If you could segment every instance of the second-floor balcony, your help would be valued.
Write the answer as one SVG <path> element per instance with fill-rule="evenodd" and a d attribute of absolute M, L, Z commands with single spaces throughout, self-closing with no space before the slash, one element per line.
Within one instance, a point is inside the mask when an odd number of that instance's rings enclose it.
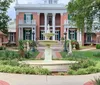
<path fill-rule="evenodd" d="M 72 20 L 66 20 L 65 19 L 64 24 L 67 28 L 77 28 L 76 25 L 76 23 L 71 21 Z"/>
<path fill-rule="evenodd" d="M 36 25 L 36 20 L 19 20 L 19 25 Z"/>

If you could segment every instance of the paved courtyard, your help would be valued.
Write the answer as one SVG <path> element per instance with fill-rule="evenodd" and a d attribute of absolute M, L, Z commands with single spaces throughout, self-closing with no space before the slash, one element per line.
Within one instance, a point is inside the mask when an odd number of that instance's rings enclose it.
<path fill-rule="evenodd" d="M 96 77 L 100 76 L 100 73 L 96 74 L 86 75 L 72 76 L 46 76 L 32 75 L 17 74 L 0 73 L 0 80 L 3 80 L 7 82 L 11 85 L 83 85 L 84 83 L 85 82 L 86 82 L 93 79 L 95 77 Z"/>

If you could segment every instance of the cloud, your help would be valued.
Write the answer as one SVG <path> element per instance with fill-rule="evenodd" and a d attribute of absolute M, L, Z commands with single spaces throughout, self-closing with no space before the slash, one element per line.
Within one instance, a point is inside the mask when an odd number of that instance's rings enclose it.
<path fill-rule="evenodd" d="M 14 4 L 13 2 L 8 10 L 8 13 L 7 14 L 11 17 L 9 18 L 15 19 L 15 15 L 16 15 L 14 7 L 15 5 L 15 1 Z M 18 3 L 23 4 L 28 4 L 26 3 L 30 2 L 34 4 L 43 3 L 43 0 L 18 0 Z M 59 3 L 67 4 L 70 0 L 59 0 Z"/>

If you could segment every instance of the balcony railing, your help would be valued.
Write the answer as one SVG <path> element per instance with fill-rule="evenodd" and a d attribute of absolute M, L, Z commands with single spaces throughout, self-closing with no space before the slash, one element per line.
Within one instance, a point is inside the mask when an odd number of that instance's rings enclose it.
<path fill-rule="evenodd" d="M 64 22 L 64 26 L 65 25 L 70 28 L 77 28 L 76 25 L 76 23 L 71 21 L 72 20 L 65 20 Z"/>
<path fill-rule="evenodd" d="M 34 20 L 19 20 L 19 24 L 34 24 L 35 26 L 36 22 L 35 20 Z"/>

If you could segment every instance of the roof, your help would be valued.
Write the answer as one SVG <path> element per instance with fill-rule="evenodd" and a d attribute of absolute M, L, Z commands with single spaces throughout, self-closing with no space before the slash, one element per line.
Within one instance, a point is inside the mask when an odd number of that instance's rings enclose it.
<path fill-rule="evenodd" d="M 16 24 L 15 20 L 14 20 L 10 22 L 8 28 L 8 32 L 16 32 Z"/>

